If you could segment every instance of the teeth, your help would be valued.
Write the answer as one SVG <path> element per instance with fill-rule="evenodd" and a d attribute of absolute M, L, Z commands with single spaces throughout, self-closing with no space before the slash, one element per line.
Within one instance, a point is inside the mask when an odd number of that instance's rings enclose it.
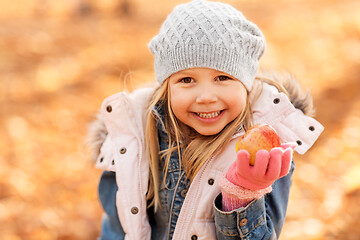
<path fill-rule="evenodd" d="M 206 113 L 196 113 L 199 117 L 204 118 L 208 118 L 206 119 L 217 117 L 220 113 L 222 111 L 216 111 L 218 112 Z"/>

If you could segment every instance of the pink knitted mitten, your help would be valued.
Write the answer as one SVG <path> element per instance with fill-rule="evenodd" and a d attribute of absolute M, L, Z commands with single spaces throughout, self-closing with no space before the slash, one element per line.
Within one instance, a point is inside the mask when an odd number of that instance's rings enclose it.
<path fill-rule="evenodd" d="M 271 192 L 271 185 L 278 179 L 288 174 L 292 157 L 293 150 L 296 145 L 290 144 L 282 144 L 281 147 L 277 147 L 270 150 L 270 152 L 263 150 L 259 150 L 256 154 L 256 158 L 254 166 L 249 165 L 249 153 L 245 150 L 240 150 L 237 154 L 237 159 L 230 167 L 223 178 L 221 180 L 220 185 L 222 192 L 223 211 L 230 211 L 237 208 L 245 206 L 254 199 L 259 199 L 265 194 Z"/>

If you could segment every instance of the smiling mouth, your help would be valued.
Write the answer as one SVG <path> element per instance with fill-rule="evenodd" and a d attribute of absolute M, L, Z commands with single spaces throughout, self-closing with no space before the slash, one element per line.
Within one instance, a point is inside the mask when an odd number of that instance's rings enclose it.
<path fill-rule="evenodd" d="M 195 112 L 195 114 L 201 118 L 207 119 L 214 118 L 220 115 L 222 111 L 221 109 L 221 111 L 217 111 L 208 113 L 201 113 Z"/>

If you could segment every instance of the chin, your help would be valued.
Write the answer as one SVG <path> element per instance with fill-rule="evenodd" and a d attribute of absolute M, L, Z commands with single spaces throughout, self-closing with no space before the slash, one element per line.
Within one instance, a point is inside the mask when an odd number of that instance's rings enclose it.
<path fill-rule="evenodd" d="M 211 131 L 207 130 L 196 130 L 195 128 L 195 130 L 198 134 L 206 136 L 210 136 L 218 134 L 222 129 L 218 130 L 209 130 Z"/>

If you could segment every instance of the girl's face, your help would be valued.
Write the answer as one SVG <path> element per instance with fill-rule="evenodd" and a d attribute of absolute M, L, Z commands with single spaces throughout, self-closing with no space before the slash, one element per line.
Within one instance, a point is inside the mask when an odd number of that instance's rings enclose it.
<path fill-rule="evenodd" d="M 247 92 L 245 87 L 241 82 L 230 75 L 213 69 L 205 68 L 192 68 L 177 72 L 170 76 L 169 80 L 170 96 L 170 105 L 176 117 L 183 123 L 192 128 L 202 135 L 213 135 L 219 133 L 224 127 L 238 116 L 242 112 L 246 105 Z"/>

